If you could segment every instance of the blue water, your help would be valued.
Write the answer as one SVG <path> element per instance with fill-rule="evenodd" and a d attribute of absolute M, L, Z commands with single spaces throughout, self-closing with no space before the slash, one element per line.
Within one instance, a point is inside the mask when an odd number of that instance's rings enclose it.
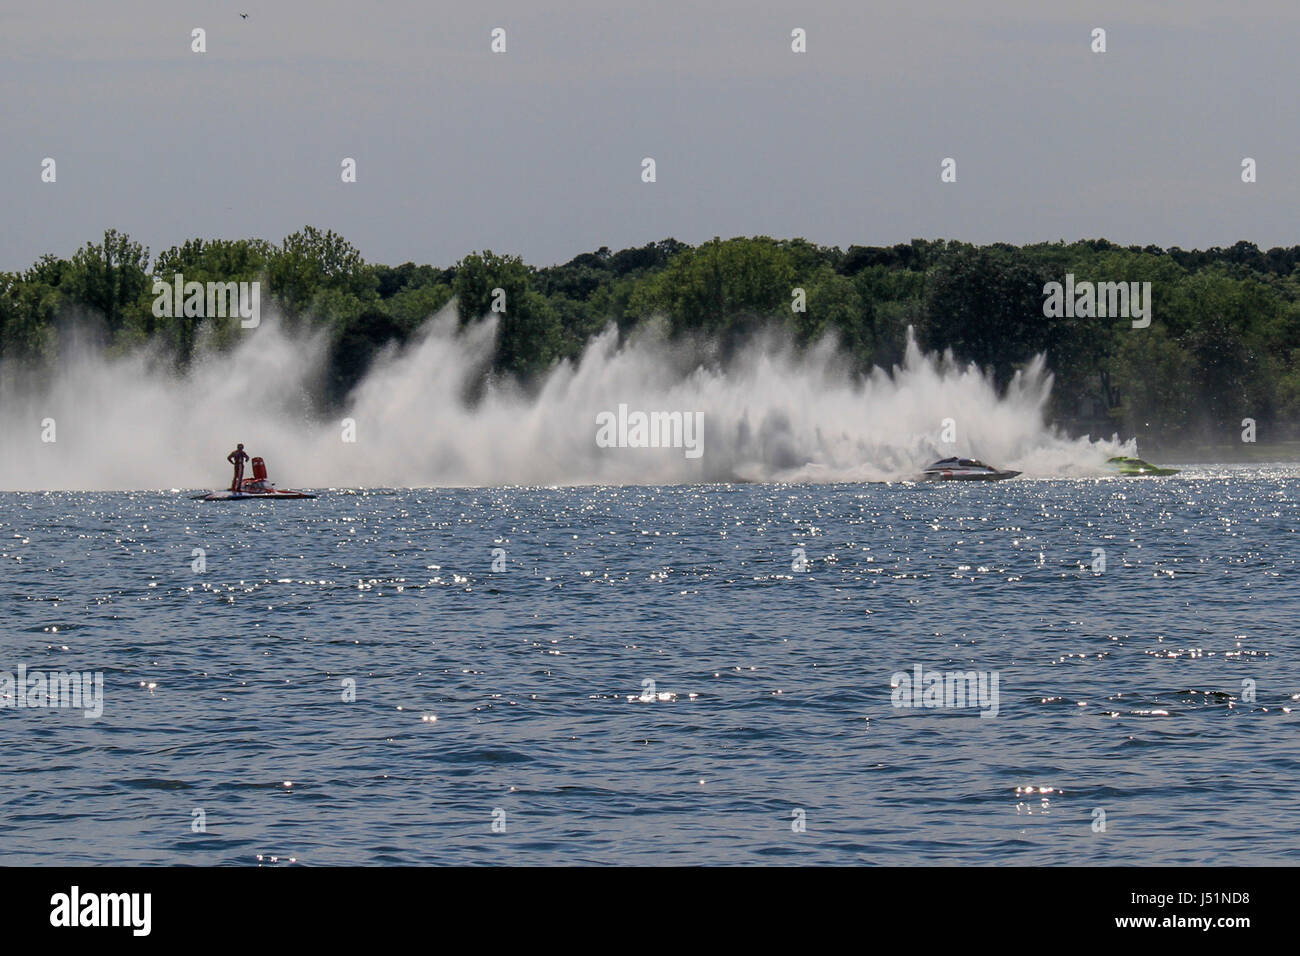
<path fill-rule="evenodd" d="M 1009 482 L 997 484 L 334 491 L 315 501 L 202 503 L 175 492 L 0 494 L 0 670 L 99 670 L 105 677 L 102 717 L 66 709 L 0 709 L 0 862 L 241 865 L 694 863 L 1293 864 L 1300 849 L 1297 736 L 1300 488 L 1293 467 L 1200 469 L 1174 478 Z M 923 668 L 998 672 L 998 716 L 980 719 L 978 708 L 894 708 L 891 675 Z M 494 548 L 504 549 L 505 570 L 493 572 Z"/>

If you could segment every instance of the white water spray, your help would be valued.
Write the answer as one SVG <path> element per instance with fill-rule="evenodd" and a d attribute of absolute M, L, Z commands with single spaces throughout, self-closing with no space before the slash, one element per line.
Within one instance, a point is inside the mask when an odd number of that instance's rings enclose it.
<path fill-rule="evenodd" d="M 265 322 L 231 351 L 203 354 L 185 374 L 162 374 L 147 351 L 113 359 L 86 349 L 65 358 L 47 388 L 25 392 L 17 369 L 0 365 L 0 486 L 2 490 L 184 488 L 222 487 L 230 481 L 225 456 L 238 441 L 267 461 L 271 479 L 284 488 L 502 485 L 665 484 L 710 481 L 871 481 L 908 479 L 933 459 L 961 454 L 1038 477 L 1101 474 L 1106 456 L 1132 451 L 1118 443 L 1067 439 L 1042 423 L 1052 379 L 1039 358 L 1000 395 L 980 371 L 909 347 L 902 367 L 856 379 L 847 372 L 829 341 L 801 353 L 776 334 L 757 339 L 722 366 L 692 359 L 684 347 L 647 332 L 619 345 L 612 328 L 591 342 L 577 364 L 562 363 L 531 396 L 510 383 L 492 385 L 471 409 L 463 399 L 467 383 L 491 358 L 496 324 L 486 320 L 459 331 L 451 306 L 430 321 L 406 347 L 384 352 L 352 395 L 347 408 L 327 422 L 309 408 L 308 397 L 329 346 L 323 335 L 292 339 L 276 322 Z M 681 448 L 598 447 L 597 414 L 616 411 L 621 403 L 633 411 L 703 413 L 702 455 L 690 459 Z M 951 419 L 956 441 L 942 442 L 945 419 Z"/>

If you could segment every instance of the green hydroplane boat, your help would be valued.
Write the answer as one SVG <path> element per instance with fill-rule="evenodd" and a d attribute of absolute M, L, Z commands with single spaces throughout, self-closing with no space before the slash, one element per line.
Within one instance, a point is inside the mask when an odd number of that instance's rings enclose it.
<path fill-rule="evenodd" d="M 1179 469 L 1161 467 L 1153 465 L 1141 459 L 1133 457 L 1118 456 L 1108 459 L 1108 464 L 1121 475 L 1128 476 L 1166 476 L 1179 473 Z"/>

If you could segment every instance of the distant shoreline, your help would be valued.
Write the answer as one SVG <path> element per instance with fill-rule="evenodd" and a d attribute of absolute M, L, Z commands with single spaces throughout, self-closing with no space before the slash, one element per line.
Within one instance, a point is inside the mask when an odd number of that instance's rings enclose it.
<path fill-rule="evenodd" d="M 1159 464 L 1255 464 L 1272 462 L 1285 463 L 1300 463 L 1300 440 L 1250 443 L 1230 443 L 1220 442 L 1182 443 L 1166 446 L 1147 438 L 1138 442 L 1139 455 L 1150 460 L 1157 459 Z"/>

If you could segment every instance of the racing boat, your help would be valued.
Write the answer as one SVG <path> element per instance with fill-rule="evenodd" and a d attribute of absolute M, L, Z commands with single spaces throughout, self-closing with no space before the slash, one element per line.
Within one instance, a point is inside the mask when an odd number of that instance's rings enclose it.
<path fill-rule="evenodd" d="M 1179 473 L 1179 469 L 1167 468 L 1153 465 L 1139 458 L 1122 456 L 1118 456 L 1107 459 L 1109 466 L 1123 476 L 1165 476 Z"/>
<path fill-rule="evenodd" d="M 1013 478 L 1022 473 L 1018 471 L 998 470 L 978 460 L 953 457 L 937 461 L 925 469 L 919 479 L 925 481 L 949 480 L 958 481 L 998 481 Z"/>
<path fill-rule="evenodd" d="M 269 480 L 264 458 L 254 456 L 251 460 L 253 477 L 240 480 L 238 491 L 234 488 L 215 491 L 202 495 L 192 496 L 193 500 L 219 501 L 253 499 L 315 499 L 317 495 L 298 491 L 277 488 Z"/>

